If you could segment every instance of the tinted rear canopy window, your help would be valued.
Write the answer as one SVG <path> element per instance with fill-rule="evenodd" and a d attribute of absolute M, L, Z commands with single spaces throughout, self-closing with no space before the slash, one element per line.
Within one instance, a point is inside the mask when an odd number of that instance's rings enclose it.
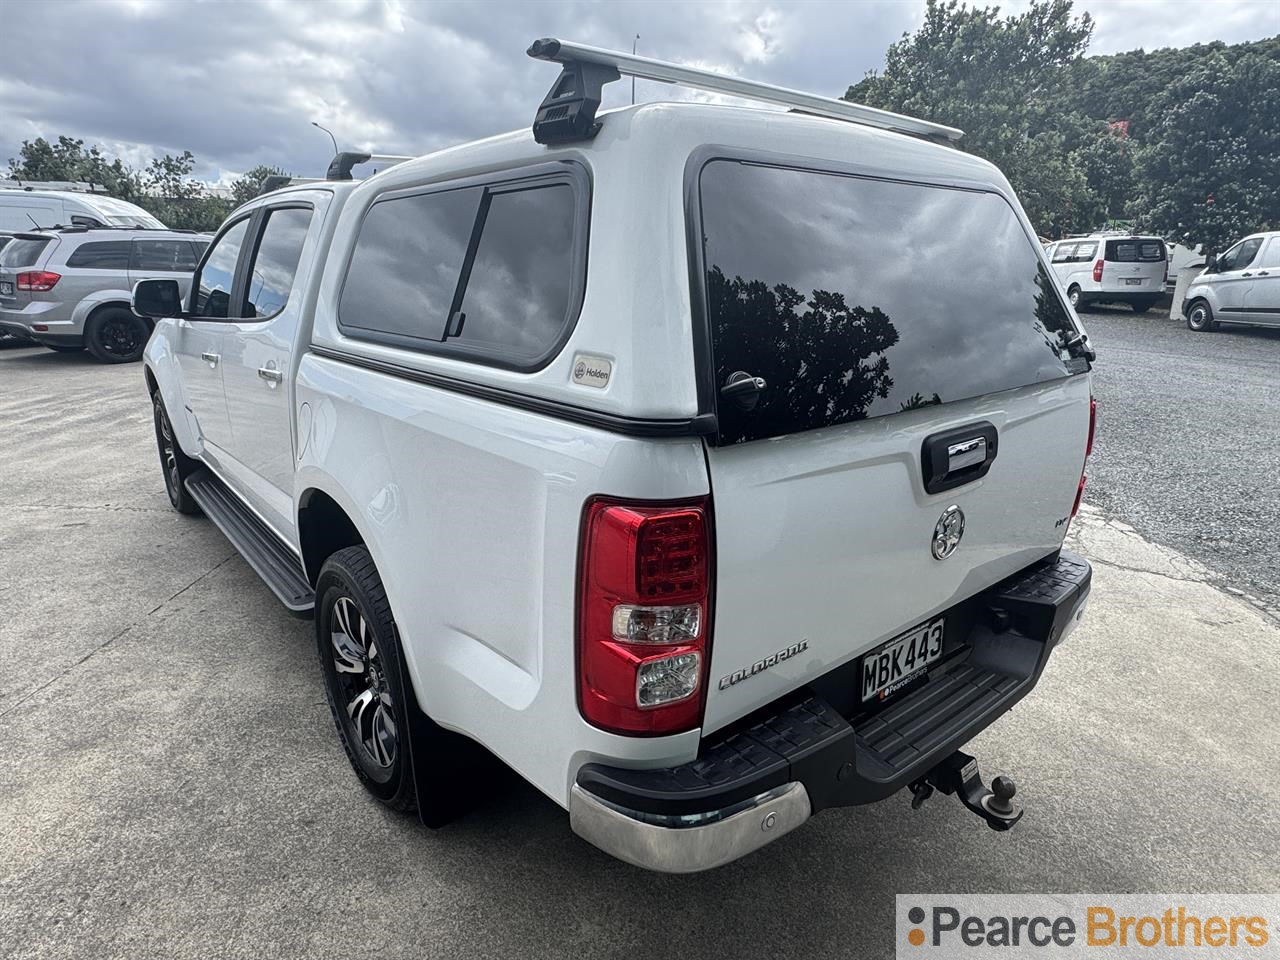
<path fill-rule="evenodd" d="M 44 249 L 52 240 L 48 238 L 36 238 L 30 239 L 18 237 L 13 239 L 0 250 L 0 267 L 13 268 L 31 266 L 35 265 Z"/>
<path fill-rule="evenodd" d="M 1063 339 L 1075 331 L 1031 240 L 1006 201 L 996 194 L 720 160 L 705 165 L 700 178 L 707 300 L 717 389 L 740 371 L 767 381 L 755 407 L 747 411 L 734 402 L 719 402 L 720 441 L 728 443 L 777 436 L 986 394 L 1067 376 Z"/>

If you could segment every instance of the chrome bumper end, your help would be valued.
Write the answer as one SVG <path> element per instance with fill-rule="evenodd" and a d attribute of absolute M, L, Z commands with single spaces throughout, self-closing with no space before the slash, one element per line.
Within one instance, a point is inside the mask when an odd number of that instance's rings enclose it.
<path fill-rule="evenodd" d="M 803 783 L 793 782 L 747 801 L 740 809 L 713 812 L 701 817 L 660 817 L 627 810 L 608 803 L 574 783 L 571 789 L 569 808 L 572 831 L 605 852 L 621 860 L 646 869 L 670 873 L 689 873 L 710 869 L 731 862 L 794 830 L 811 816 L 811 803 Z"/>

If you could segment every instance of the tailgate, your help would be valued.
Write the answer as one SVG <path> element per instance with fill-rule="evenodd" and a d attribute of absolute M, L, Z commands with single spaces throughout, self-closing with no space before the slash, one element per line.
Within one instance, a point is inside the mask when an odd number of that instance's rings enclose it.
<path fill-rule="evenodd" d="M 701 172 L 702 264 L 717 391 L 719 434 L 707 449 L 715 521 L 717 590 L 704 731 L 714 730 L 945 612 L 959 602 L 1059 548 L 1066 529 L 1083 466 L 1089 423 L 1090 388 L 1084 362 L 1071 358 L 1064 342 L 1076 331 L 1033 241 L 1009 202 L 997 194 L 713 160 Z M 958 541 L 939 558 L 932 547 L 938 532 Z"/>
<path fill-rule="evenodd" d="M 1105 261 L 1101 285 L 1103 290 L 1109 292 L 1162 292 L 1165 283 L 1167 262 L 1165 244 L 1157 238 L 1132 238 L 1106 241 L 1105 250 Z"/>

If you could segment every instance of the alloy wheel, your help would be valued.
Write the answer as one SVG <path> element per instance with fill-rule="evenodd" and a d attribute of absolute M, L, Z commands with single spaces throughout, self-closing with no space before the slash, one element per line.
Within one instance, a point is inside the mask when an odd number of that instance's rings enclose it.
<path fill-rule="evenodd" d="M 138 324 L 133 323 L 129 318 L 112 316 L 101 324 L 98 333 L 98 342 L 104 352 L 113 357 L 131 359 L 143 345 L 143 341 L 139 334 Z"/>
<path fill-rule="evenodd" d="M 173 435 L 173 430 L 166 413 L 157 397 L 155 404 L 155 415 L 157 430 L 157 437 L 168 490 L 172 499 L 176 491 L 180 491 L 183 486 L 176 451 L 176 445 Z"/>
<path fill-rule="evenodd" d="M 398 734 L 386 664 L 377 646 L 376 639 L 356 601 L 348 596 L 338 596 L 330 610 L 329 629 L 332 658 L 340 699 L 339 704 L 349 719 L 357 741 L 369 759 L 380 768 L 390 768 L 395 761 L 398 749 Z"/>

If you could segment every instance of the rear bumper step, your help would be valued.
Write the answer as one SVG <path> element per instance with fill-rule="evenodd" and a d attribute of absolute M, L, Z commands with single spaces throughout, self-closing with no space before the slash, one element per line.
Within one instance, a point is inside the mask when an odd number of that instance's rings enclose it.
<path fill-rule="evenodd" d="M 186 479 L 185 487 L 205 514 L 222 532 L 289 611 L 299 616 L 310 616 L 314 608 L 314 594 L 298 557 L 218 478 L 205 467 Z"/>
<path fill-rule="evenodd" d="M 632 769 L 589 763 L 580 768 L 569 804 L 574 831 L 611 854 L 649 869 L 683 872 L 717 866 L 753 850 L 827 807 L 873 803 L 924 777 L 1028 693 L 1035 686 L 1051 652 L 1081 617 L 1090 589 L 1091 568 L 1083 558 L 1066 552 L 1032 566 L 974 598 L 978 614 L 963 647 L 931 669 L 925 681 L 874 713 L 846 717 L 822 696 L 808 688 L 737 726 L 704 739 L 698 759 L 669 769 Z M 750 831 L 727 826 L 752 820 Z M 715 840 L 696 840 L 704 831 Z M 774 826 L 764 826 L 771 813 Z"/>

